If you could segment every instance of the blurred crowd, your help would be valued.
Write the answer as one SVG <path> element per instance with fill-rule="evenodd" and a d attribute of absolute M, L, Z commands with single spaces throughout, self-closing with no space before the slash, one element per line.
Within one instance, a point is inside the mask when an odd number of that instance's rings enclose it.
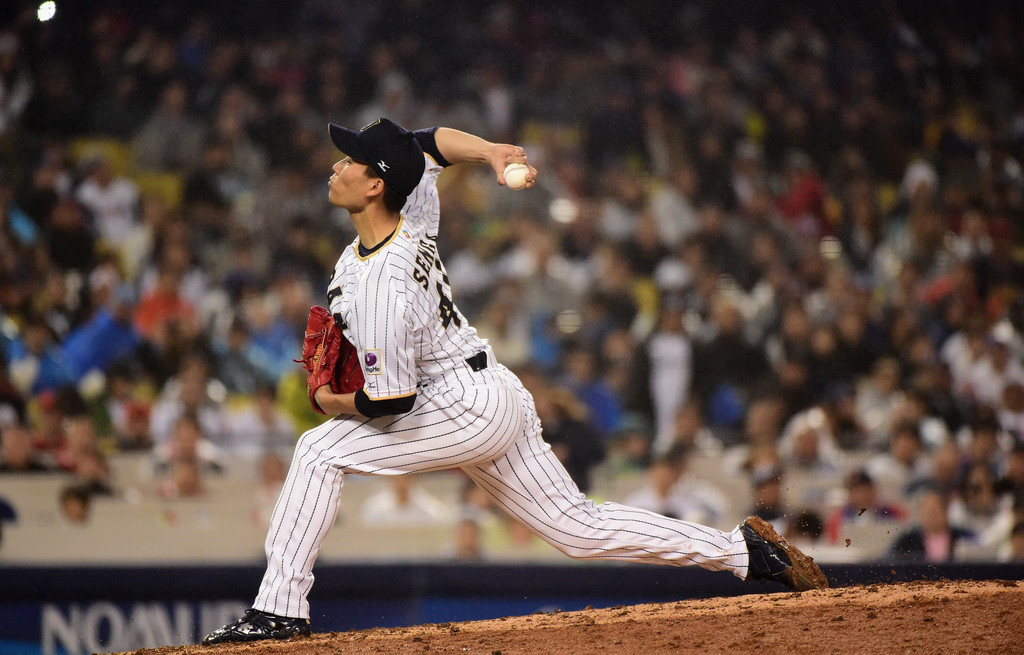
<path fill-rule="evenodd" d="M 846 525 L 870 520 L 893 523 L 892 557 L 928 559 L 1024 559 L 1024 11 L 1011 2 L 921 8 L 892 0 L 862 3 L 854 16 L 826 3 L 644 2 L 626 6 L 605 0 L 586 3 L 307 0 L 284 7 L 255 1 L 244 14 L 189 1 L 145 12 L 111 3 L 78 3 L 44 24 L 31 11 L 13 15 L 0 36 L 0 476 L 35 470 L 69 476 L 60 500 L 70 520 L 86 520 L 90 497 L 119 493 L 107 459 L 125 451 L 144 452 L 152 459 L 152 495 L 165 498 L 202 495 L 204 479 L 240 459 L 264 463 L 279 476 L 296 436 L 313 422 L 296 358 L 309 306 L 322 303 L 337 252 L 355 236 L 345 214 L 327 203 L 326 182 L 338 153 L 327 137 L 328 121 L 357 127 L 385 115 L 411 128 L 444 125 L 524 146 L 540 175 L 536 189 L 517 193 L 497 186 L 490 171 L 454 168 L 442 175 L 441 249 L 460 309 L 534 394 L 546 437 L 585 492 L 597 467 L 646 480 L 630 503 L 725 528 L 756 512 L 796 539 L 841 545 Z M 722 498 L 734 479 L 750 484 L 749 506 L 731 507 Z M 686 466 L 695 457 L 714 458 L 729 475 L 712 479 Z M 458 531 L 471 543 L 475 524 L 468 508 Z M 814 493 L 786 494 L 796 482 Z"/>

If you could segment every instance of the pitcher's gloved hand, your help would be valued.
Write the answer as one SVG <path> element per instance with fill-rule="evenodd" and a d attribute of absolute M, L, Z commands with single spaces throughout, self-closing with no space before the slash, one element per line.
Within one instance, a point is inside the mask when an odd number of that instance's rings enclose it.
<path fill-rule="evenodd" d="M 303 343 L 301 358 L 293 361 L 301 363 L 308 373 L 307 380 L 307 389 L 312 407 L 317 413 L 325 414 L 315 400 L 315 392 L 321 387 L 329 384 L 333 393 L 351 393 L 363 387 L 364 379 L 356 349 L 345 337 L 327 309 L 320 306 L 313 306 L 310 311 Z"/>

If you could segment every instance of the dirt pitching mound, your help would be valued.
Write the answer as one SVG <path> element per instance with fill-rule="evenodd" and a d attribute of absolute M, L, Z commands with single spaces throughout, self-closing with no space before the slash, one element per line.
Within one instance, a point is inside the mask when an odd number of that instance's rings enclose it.
<path fill-rule="evenodd" d="M 133 655 L 268 655 L 329 654 L 333 655 L 466 653 L 487 655 L 648 654 L 700 652 L 717 653 L 867 654 L 914 653 L 1020 653 L 1024 619 L 1024 583 L 1013 581 L 925 581 L 848 587 L 797 593 L 777 593 L 512 617 L 493 620 L 330 633 L 284 642 L 174 647 L 135 651 Z"/>

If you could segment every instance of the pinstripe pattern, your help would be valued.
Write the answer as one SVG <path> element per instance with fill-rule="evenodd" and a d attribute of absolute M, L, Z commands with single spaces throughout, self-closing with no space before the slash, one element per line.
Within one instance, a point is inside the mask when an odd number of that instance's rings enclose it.
<path fill-rule="evenodd" d="M 274 510 L 265 545 L 268 566 L 253 608 L 283 616 L 309 618 L 308 594 L 314 580 L 312 569 L 321 545 L 336 516 L 346 474 L 400 475 L 461 467 L 507 512 L 527 525 L 543 539 L 573 558 L 628 560 L 674 565 L 697 565 L 746 577 L 748 554 L 739 528 L 729 533 L 613 503 L 596 504 L 584 498 L 541 436 L 540 424 L 531 395 L 508 369 L 497 364 L 488 346 L 452 304 L 446 276 L 435 246 L 439 213 L 435 180 L 441 168 L 428 158 L 423 180 L 408 200 L 399 226 L 389 243 L 367 257 L 360 257 L 355 242 L 340 255 L 328 293 L 331 310 L 360 354 L 367 395 L 374 399 L 417 394 L 413 408 L 408 414 L 372 419 L 342 415 L 304 433 L 299 439 L 286 481 Z M 481 351 L 487 352 L 488 367 L 474 372 L 464 360 Z"/>

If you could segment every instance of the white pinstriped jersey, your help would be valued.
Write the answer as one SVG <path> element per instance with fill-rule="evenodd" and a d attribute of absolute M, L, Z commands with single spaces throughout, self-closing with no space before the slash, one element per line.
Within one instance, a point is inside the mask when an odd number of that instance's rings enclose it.
<path fill-rule="evenodd" d="M 426 166 L 419 185 L 407 199 L 400 223 L 389 241 L 366 257 L 360 256 L 358 237 L 339 257 L 328 291 L 329 308 L 346 336 L 357 348 L 365 380 L 364 391 L 370 399 L 377 400 L 407 396 L 416 392 L 419 381 L 437 377 L 485 348 L 487 342 L 481 339 L 454 305 L 450 283 L 438 253 L 436 242 L 440 212 L 436 181 L 443 168 L 426 154 Z"/>
<path fill-rule="evenodd" d="M 417 189 L 409 197 L 394 235 L 371 255 L 361 258 L 356 241 L 340 255 L 329 291 L 329 307 L 360 354 L 367 396 L 376 400 L 417 394 L 411 411 L 373 418 L 341 414 L 307 431 L 299 439 L 286 481 L 272 516 L 265 546 L 268 565 L 253 608 L 283 616 L 309 618 L 308 594 L 314 581 L 312 569 L 327 532 L 336 519 L 344 479 L 348 474 L 399 475 L 460 468 L 489 494 L 493 502 L 556 548 L 573 557 L 599 560 L 614 559 L 732 571 L 741 580 L 747 577 L 749 557 L 741 528 L 726 532 L 610 502 L 597 504 L 583 496 L 543 437 L 533 398 L 515 374 L 497 362 L 486 344 L 453 305 L 444 269 L 437 257 L 436 238 L 440 214 L 435 180 L 442 168 L 428 156 L 426 170 Z M 482 350 L 487 355 L 473 364 L 464 361 Z"/>

